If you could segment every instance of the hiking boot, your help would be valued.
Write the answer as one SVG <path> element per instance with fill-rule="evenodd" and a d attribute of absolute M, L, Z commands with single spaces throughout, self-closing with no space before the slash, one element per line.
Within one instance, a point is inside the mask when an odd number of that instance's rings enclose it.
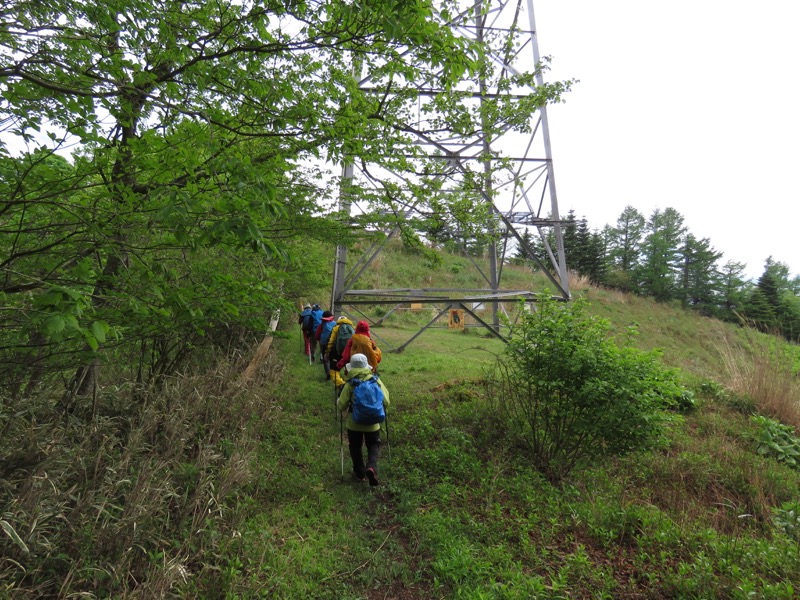
<path fill-rule="evenodd" d="M 362 482 L 366 481 L 366 477 L 362 474 L 356 473 L 358 472 L 353 471 L 352 474 L 353 479 L 357 482 Z"/>
<path fill-rule="evenodd" d="M 370 486 L 378 486 L 379 484 L 376 473 L 375 468 L 369 467 L 366 471 L 366 475 L 369 481 Z"/>

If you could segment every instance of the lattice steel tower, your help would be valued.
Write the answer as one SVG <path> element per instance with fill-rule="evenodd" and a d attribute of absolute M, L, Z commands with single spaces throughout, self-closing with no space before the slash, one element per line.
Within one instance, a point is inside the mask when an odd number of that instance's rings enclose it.
<path fill-rule="evenodd" d="M 401 350 L 452 308 L 460 308 L 503 340 L 498 311 L 504 302 L 535 301 L 537 294 L 530 290 L 506 290 L 500 285 L 507 252 L 524 247 L 537 269 L 547 276 L 556 297 L 567 301 L 570 297 L 554 175 L 546 105 L 542 102 L 544 85 L 532 0 L 470 0 L 446 23 L 457 36 L 478 44 L 482 51 L 483 68 L 477 79 L 461 81 L 455 94 L 462 109 L 477 117 L 482 126 L 467 132 L 441 126 L 448 120 L 437 117 L 443 91 L 410 81 L 399 92 L 391 91 L 366 69 L 358 69 L 356 75 L 360 88 L 401 95 L 410 108 L 404 130 L 413 140 L 414 152 L 407 152 L 404 169 L 363 164 L 344 164 L 339 212 L 347 218 L 376 208 L 365 208 L 378 193 L 392 199 L 380 209 L 383 234 L 354 261 L 345 246 L 337 247 L 331 305 L 336 315 L 362 313 L 361 307 L 378 304 L 399 307 L 415 303 L 436 306 L 432 320 L 396 350 Z M 433 288 L 359 289 L 359 279 L 367 272 L 387 242 L 420 216 L 438 223 L 436 231 L 469 246 L 473 232 L 459 226 L 455 206 L 484 213 L 485 264 L 469 258 L 487 285 L 480 289 L 439 289 Z M 513 123 L 488 122 L 493 108 L 512 105 L 533 108 Z M 488 317 L 481 317 L 473 309 L 478 302 L 490 309 Z M 541 241 L 536 252 L 529 242 L 531 232 Z M 401 191 L 411 189 L 416 193 L 405 195 Z"/>

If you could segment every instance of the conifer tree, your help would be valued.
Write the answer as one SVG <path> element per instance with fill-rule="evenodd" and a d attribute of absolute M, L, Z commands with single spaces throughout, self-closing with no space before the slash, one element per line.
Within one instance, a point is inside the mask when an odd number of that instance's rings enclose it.
<path fill-rule="evenodd" d="M 800 302 L 795 291 L 796 280 L 790 279 L 789 268 L 785 263 L 774 261 L 770 255 L 765 262 L 764 271 L 758 280 L 745 305 L 746 318 L 762 331 L 778 333 L 793 341 L 800 339 Z"/>
<path fill-rule="evenodd" d="M 743 276 L 746 264 L 729 260 L 720 268 L 720 287 L 719 310 L 719 317 L 728 321 L 739 321 L 742 312 L 750 290 L 750 285 Z"/>
<path fill-rule="evenodd" d="M 518 244 L 513 257 L 519 262 L 534 260 L 535 255 L 540 259 L 544 258 L 536 251 L 542 245 L 538 238 L 538 234 L 532 234 L 529 228 L 525 228 L 521 236 L 524 243 L 522 245 Z"/>
<path fill-rule="evenodd" d="M 609 267 L 607 226 L 601 233 L 596 230 L 592 232 L 590 240 L 591 256 L 591 262 L 588 266 L 588 275 L 595 285 L 602 285 L 606 283 Z"/>
<path fill-rule="evenodd" d="M 720 275 L 717 269 L 717 262 L 722 255 L 711 246 L 708 238 L 697 239 L 693 234 L 687 233 L 681 252 L 681 269 L 680 298 L 684 306 L 692 307 L 709 316 L 716 314 L 718 296 L 720 288 Z"/>
<path fill-rule="evenodd" d="M 605 282 L 612 287 L 625 291 L 631 292 L 635 290 L 633 272 L 639 263 L 641 251 L 641 245 L 645 222 L 644 216 L 632 206 L 628 205 L 623 211 L 617 221 L 615 226 L 608 226 L 607 241 L 609 263 L 605 278 Z"/>
<path fill-rule="evenodd" d="M 608 244 L 609 248 L 609 255 L 614 265 L 624 271 L 628 272 L 632 270 L 638 265 L 641 251 L 641 243 L 645 225 L 645 217 L 633 206 L 628 205 L 623 211 L 617 221 L 616 226 L 610 228 Z"/>
<path fill-rule="evenodd" d="M 780 305 L 780 297 L 782 288 L 786 288 L 788 269 L 782 268 L 784 266 L 779 263 L 776 263 L 771 256 L 766 259 L 764 271 L 757 281 L 756 286 L 763 294 L 765 298 L 773 308 L 778 309 Z"/>
<path fill-rule="evenodd" d="M 574 265 L 579 253 L 578 247 L 577 222 L 574 210 L 570 209 L 562 226 L 562 236 L 564 247 L 566 261 L 568 266 L 571 270 L 575 269 Z"/>
<path fill-rule="evenodd" d="M 566 259 L 570 270 L 581 275 L 589 278 L 593 283 L 598 284 L 602 283 L 605 275 L 606 260 L 605 253 L 605 238 L 597 232 L 590 231 L 587 218 L 576 219 L 574 210 L 570 210 L 567 217 L 567 222 L 564 226 L 563 231 Z"/>
<path fill-rule="evenodd" d="M 673 208 L 669 207 L 663 210 L 656 209 L 646 224 L 646 236 L 642 246 L 642 261 L 636 270 L 636 277 L 640 293 L 654 297 L 657 301 L 668 301 L 675 298 L 680 270 L 680 250 L 686 232 L 683 216 Z"/>

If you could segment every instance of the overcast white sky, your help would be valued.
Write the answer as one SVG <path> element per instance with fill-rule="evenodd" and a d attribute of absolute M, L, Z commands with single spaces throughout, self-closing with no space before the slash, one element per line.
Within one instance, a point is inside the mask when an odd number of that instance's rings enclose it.
<path fill-rule="evenodd" d="M 720 265 L 729 260 L 747 263 L 746 276 L 757 279 L 768 256 L 788 264 L 793 275 L 800 274 L 800 82 L 800 1 L 796 0 L 674 0 L 668 3 L 639 0 L 534 0 L 540 52 L 554 59 L 547 80 L 580 79 L 563 103 L 548 108 L 559 209 L 563 216 L 571 208 L 593 228 L 614 224 L 626 205 L 633 205 L 647 218 L 657 208 L 673 207 L 683 215 L 689 231 L 724 253 Z"/>

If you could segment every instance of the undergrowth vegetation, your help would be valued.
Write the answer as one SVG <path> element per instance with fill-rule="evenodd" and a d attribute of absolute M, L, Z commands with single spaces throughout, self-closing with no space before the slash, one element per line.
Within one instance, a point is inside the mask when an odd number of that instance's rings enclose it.
<path fill-rule="evenodd" d="M 592 288 L 578 294 L 588 298 L 556 313 L 553 305 L 516 323 L 522 333 L 510 347 L 478 330 L 429 329 L 400 354 L 391 352 L 415 335 L 419 313 L 392 314 L 374 332 L 384 352 L 380 372 L 392 398 L 379 468 L 381 485 L 374 489 L 347 478 L 347 448 L 334 409 L 335 393 L 318 364 L 308 365 L 295 319 L 288 318 L 254 380 L 242 384 L 243 361 L 230 354 L 212 361 L 217 368 L 196 370 L 145 389 L 105 380 L 69 414 L 56 409 L 58 396 L 43 394 L 25 403 L 3 404 L 0 432 L 0 598 L 296 598 L 349 599 L 796 598 L 800 589 L 800 485 L 798 429 L 789 416 L 797 407 L 797 347 L 646 300 Z M 511 421 L 510 402 L 537 398 L 491 382 L 505 366 L 521 369 L 510 382 L 549 395 L 550 423 L 581 437 L 582 427 L 595 436 L 573 468 L 543 469 L 520 438 L 532 432 Z M 758 371 L 765 355 L 774 367 L 767 376 Z M 393 282 L 393 261 L 385 262 L 383 276 Z M 448 257 L 438 269 L 453 269 Z"/>
<path fill-rule="evenodd" d="M 220 359 L 216 370 L 170 379 L 163 386 L 145 391 L 108 385 L 102 393 L 100 413 L 87 420 L 83 414 L 52 416 L 52 398 L 43 397 L 16 412 L 4 412 L 0 418 L 0 455 L 4 457 L 0 479 L 1 522 L 5 535 L 0 536 L 0 597 L 29 598 L 56 597 L 161 597 L 191 580 L 213 582 L 207 593 L 216 588 L 221 563 L 226 563 L 236 527 L 246 513 L 250 502 L 247 491 L 261 479 L 252 461 L 263 429 L 275 418 L 274 406 L 264 397 L 238 385 L 238 364 Z M 271 388 L 281 369 L 263 369 L 260 379 L 262 392 Z"/>

